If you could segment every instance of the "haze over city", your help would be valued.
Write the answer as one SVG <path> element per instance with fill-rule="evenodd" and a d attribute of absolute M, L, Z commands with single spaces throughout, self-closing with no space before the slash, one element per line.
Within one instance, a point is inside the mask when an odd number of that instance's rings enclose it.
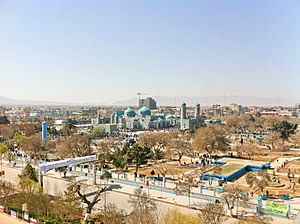
<path fill-rule="evenodd" d="M 122 0 L 0 0 L 0 224 L 40 223 L 49 224 L 238 224 L 300 224 L 300 0 Z"/>
<path fill-rule="evenodd" d="M 293 99 L 296 103 L 299 99 L 300 67 L 299 63 L 300 43 L 300 5 L 298 1 L 173 1 L 41 1 L 1 0 L 0 5 L 0 81 L 1 85 L 0 96 L 20 99 L 57 102 L 110 104 L 116 101 L 135 97 L 137 92 L 141 91 L 154 96 L 245 96 L 281 98 Z"/>

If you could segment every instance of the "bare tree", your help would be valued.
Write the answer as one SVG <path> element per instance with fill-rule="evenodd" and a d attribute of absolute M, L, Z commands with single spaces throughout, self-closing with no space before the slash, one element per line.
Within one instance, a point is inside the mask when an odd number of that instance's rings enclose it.
<path fill-rule="evenodd" d="M 260 170 L 260 171 L 253 173 L 255 172 L 249 172 L 246 176 L 246 181 L 250 186 L 251 187 L 256 186 L 261 190 L 262 194 L 264 190 L 268 185 L 268 181 L 270 181 L 270 177 L 266 170 Z"/>
<path fill-rule="evenodd" d="M 267 135 L 267 143 L 270 143 L 272 147 L 272 149 L 275 149 L 275 145 L 277 145 L 279 143 L 280 139 L 280 134 L 278 132 L 274 132 L 274 131 L 270 133 Z"/>
<path fill-rule="evenodd" d="M 210 203 L 206 203 L 204 207 L 201 210 L 199 214 L 198 214 L 201 219 L 203 224 L 217 224 L 222 223 L 227 219 L 225 210 L 222 204 Z"/>
<path fill-rule="evenodd" d="M 167 146 L 169 144 L 171 137 L 169 133 L 145 133 L 141 135 L 140 134 L 138 141 L 138 143 L 140 146 L 153 148 L 153 147 L 157 146 L 161 146 L 163 148 Z"/>
<path fill-rule="evenodd" d="M 6 207 L 8 202 L 9 202 L 10 196 L 15 193 L 15 189 L 14 185 L 13 185 L 9 182 L 8 182 L 1 180 L 0 183 L 0 201 L 4 207 Z"/>
<path fill-rule="evenodd" d="M 194 184 L 193 179 L 193 177 L 189 177 L 184 181 L 179 181 L 177 185 L 174 189 L 174 192 L 178 195 L 186 194 L 188 197 L 188 204 L 190 207 L 190 199 L 191 193 L 191 189 Z"/>
<path fill-rule="evenodd" d="M 91 140 L 89 135 L 87 134 L 76 134 L 66 140 L 60 142 L 57 147 L 55 153 L 58 157 L 62 159 L 70 157 L 78 157 L 90 155 L 94 152 L 91 146 Z"/>
<path fill-rule="evenodd" d="M 94 143 L 93 145 L 95 148 L 95 150 L 97 154 L 99 160 L 101 164 L 101 166 L 102 168 L 105 164 L 108 157 L 110 156 L 111 152 L 112 152 L 110 147 L 108 143 L 102 141 L 98 143 Z"/>
<path fill-rule="evenodd" d="M 86 210 L 87 217 L 92 213 L 93 206 L 94 207 L 101 199 L 100 197 L 102 193 L 103 193 L 107 190 L 107 186 L 100 185 L 96 185 L 97 189 L 96 190 L 93 194 L 94 196 L 92 200 L 89 200 L 88 198 L 91 194 L 92 193 L 86 194 L 84 193 L 86 189 L 84 189 L 83 183 L 79 181 L 72 183 L 69 188 L 73 191 L 79 196 L 83 203 L 87 205 Z M 86 220 L 86 224 L 88 220 L 88 218 Z"/>
<path fill-rule="evenodd" d="M 127 216 L 128 216 L 126 212 L 124 210 L 120 209 L 119 210 L 115 204 L 113 204 L 109 203 L 105 208 L 105 210 L 101 210 L 96 216 L 97 216 L 96 220 L 105 224 L 126 224 Z"/>
<path fill-rule="evenodd" d="M 292 139 L 292 140 L 296 145 L 300 146 L 300 131 L 299 131 L 294 135 L 293 135 L 291 139 Z"/>
<path fill-rule="evenodd" d="M 79 221 L 82 216 L 82 210 L 81 206 L 80 199 L 73 190 L 69 189 L 65 191 L 63 195 L 57 195 L 55 198 L 52 202 L 50 208 L 50 213 L 55 216 L 61 220 L 65 223 L 75 221 Z"/>
<path fill-rule="evenodd" d="M 43 149 L 43 144 L 42 139 L 40 134 L 36 134 L 30 137 L 24 137 L 20 139 L 20 145 L 23 150 L 29 155 L 32 157 L 36 158 L 34 159 L 39 159 L 41 156 Z"/>
<path fill-rule="evenodd" d="M 253 215 L 255 216 L 242 217 L 240 218 L 238 224 L 258 224 L 256 223 L 263 224 L 269 224 L 273 222 L 271 221 L 273 221 L 271 217 L 260 215 Z"/>
<path fill-rule="evenodd" d="M 131 224 L 152 224 L 157 223 L 157 212 L 156 214 L 157 208 L 156 203 L 148 197 L 145 191 L 144 191 L 140 188 L 136 188 L 134 191 L 134 195 L 130 196 L 130 198 L 128 201 L 131 206 L 133 209 L 129 216 L 128 223 Z"/>
<path fill-rule="evenodd" d="M 180 165 L 182 165 L 181 161 L 183 156 L 188 155 L 190 154 L 191 150 L 191 145 L 189 139 L 188 140 L 187 136 L 180 136 L 179 134 L 173 133 L 172 136 L 172 140 L 171 138 L 170 144 L 169 146 L 171 151 L 172 151 L 174 156 L 177 156 L 177 159 Z"/>
<path fill-rule="evenodd" d="M 240 148 L 240 152 L 242 153 L 246 153 L 248 157 L 249 160 L 253 158 L 252 157 L 256 154 L 256 146 L 252 144 L 243 144 Z"/>
<path fill-rule="evenodd" d="M 221 195 L 225 202 L 229 211 L 231 216 L 234 217 L 234 216 L 237 217 L 238 215 L 238 207 L 239 203 L 241 203 L 245 205 L 247 204 L 246 201 L 246 196 L 243 192 L 240 186 L 233 184 L 229 184 L 231 185 L 225 185 L 223 191 Z M 237 207 L 236 211 L 236 215 L 233 214 L 233 210 L 235 206 Z"/>
<path fill-rule="evenodd" d="M 227 151 L 229 148 L 229 142 L 225 135 L 225 133 L 220 126 L 206 126 L 208 127 L 201 128 L 198 130 L 195 136 L 194 140 L 193 145 L 195 149 L 200 151 L 204 151 L 211 155 L 213 153 L 219 151 Z"/>

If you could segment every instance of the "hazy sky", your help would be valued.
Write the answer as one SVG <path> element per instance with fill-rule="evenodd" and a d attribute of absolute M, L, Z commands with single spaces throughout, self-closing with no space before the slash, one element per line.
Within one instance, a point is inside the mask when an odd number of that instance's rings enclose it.
<path fill-rule="evenodd" d="M 68 102 L 107 103 L 133 97 L 140 91 L 153 95 L 176 96 L 201 96 L 222 95 L 261 96 L 300 99 L 300 0 L 266 0 L 191 0 L 177 1 L 173 0 L 129 1 L 55 0 L 0 0 L 0 96 L 22 99 Z"/>

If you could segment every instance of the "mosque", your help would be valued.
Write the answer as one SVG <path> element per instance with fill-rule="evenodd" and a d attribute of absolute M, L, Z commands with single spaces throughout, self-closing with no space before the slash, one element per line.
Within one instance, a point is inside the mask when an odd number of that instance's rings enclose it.
<path fill-rule="evenodd" d="M 196 126 L 200 126 L 201 121 L 200 112 L 200 104 L 197 104 L 195 108 L 195 114 L 193 118 L 187 117 L 186 106 L 185 102 L 181 106 L 181 116 L 180 118 L 175 115 L 154 114 L 154 116 L 148 107 L 144 106 L 140 108 L 136 113 L 133 108 L 130 107 L 124 111 L 117 111 L 111 114 L 110 121 L 110 125 L 115 125 L 119 129 L 138 130 L 157 129 L 161 129 L 173 127 L 180 124 L 180 130 L 186 130 L 191 129 Z"/>
<path fill-rule="evenodd" d="M 130 107 L 124 111 L 117 111 L 112 114 L 110 120 L 112 125 L 117 125 L 117 128 L 133 130 L 154 129 L 160 129 L 169 128 L 176 125 L 177 123 L 177 119 L 175 115 L 170 115 L 166 116 L 163 114 L 158 114 L 152 115 L 152 114 L 149 108 L 145 106 L 142 106 L 137 112 L 137 113 Z"/>

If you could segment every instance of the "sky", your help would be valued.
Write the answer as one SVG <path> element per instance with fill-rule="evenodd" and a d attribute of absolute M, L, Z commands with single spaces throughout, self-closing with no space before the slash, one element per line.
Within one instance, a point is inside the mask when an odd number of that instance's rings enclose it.
<path fill-rule="evenodd" d="M 187 0 L 183 1 L 169 0 L 136 1 L 64 0 L 0 0 L 0 96 L 20 99 L 78 103 L 112 103 L 119 100 L 135 97 L 138 91 L 155 96 L 222 96 L 226 95 L 286 98 L 300 100 L 300 0 L 250 0 Z"/>

